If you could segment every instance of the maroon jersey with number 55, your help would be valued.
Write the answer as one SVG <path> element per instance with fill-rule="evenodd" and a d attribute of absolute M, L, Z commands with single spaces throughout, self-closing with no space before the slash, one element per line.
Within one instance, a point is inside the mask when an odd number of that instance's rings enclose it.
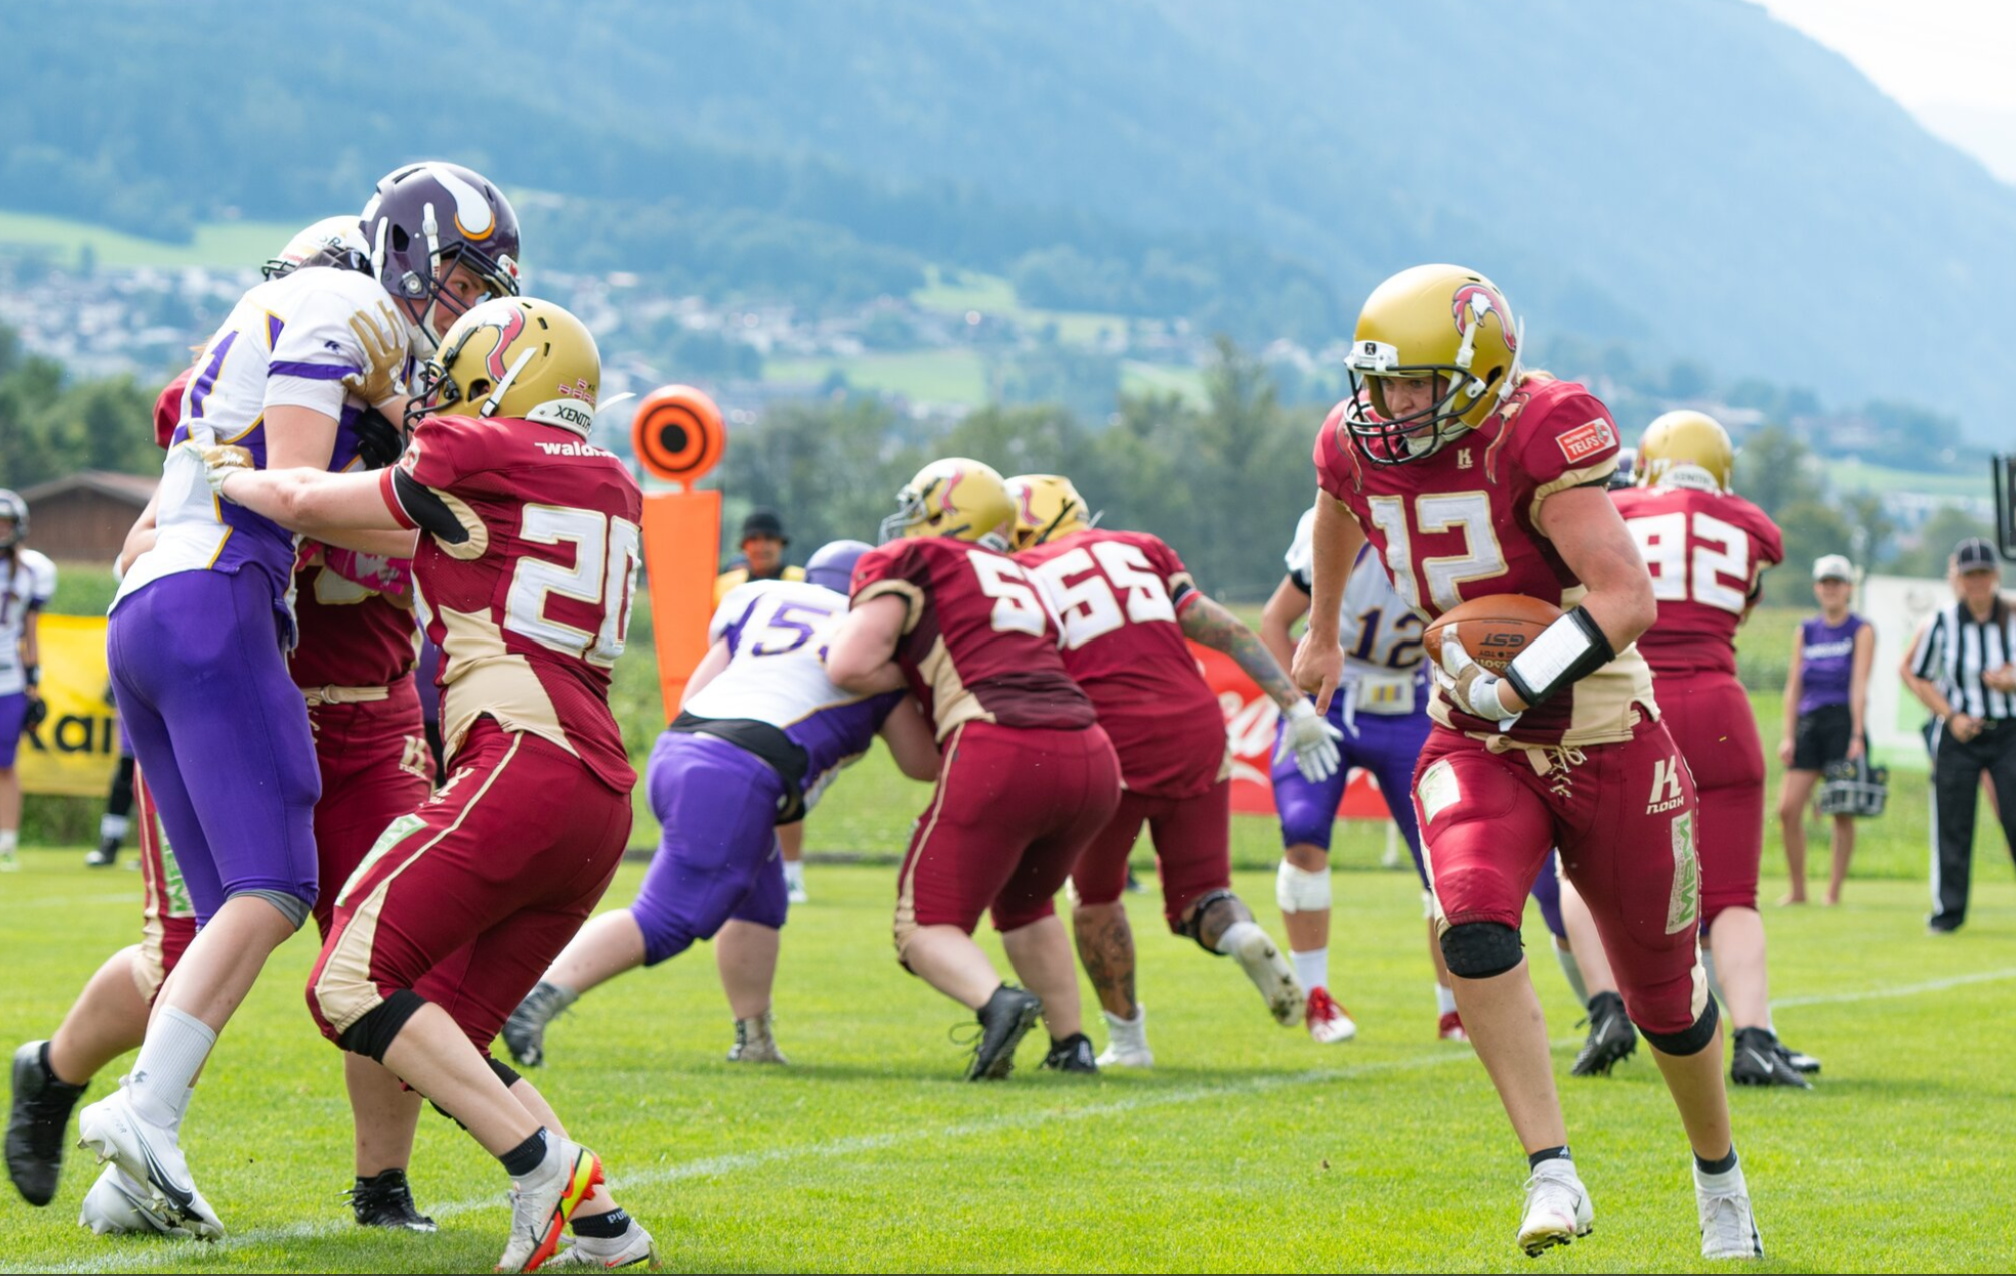
<path fill-rule="evenodd" d="M 628 793 L 636 779 L 608 703 L 610 672 L 623 649 L 641 554 L 641 493 L 622 461 L 565 427 L 521 420 L 453 416 L 423 420 L 397 466 L 384 470 L 381 491 L 403 526 L 420 527 L 429 516 L 412 507 L 429 502 L 411 486 L 416 483 L 445 505 L 466 537 L 457 543 L 437 533 L 422 535 L 412 571 L 428 635 L 442 650 L 443 728 L 451 755 L 479 716 L 488 715 L 507 729 L 538 735 L 577 756 L 609 788 Z"/>
<path fill-rule="evenodd" d="M 912 689 L 932 717 L 940 740 L 963 722 L 982 721 L 1009 728 L 1083 730 L 1096 722 L 1092 703 L 1069 676 L 1059 651 L 1059 629 L 1036 583 L 1014 559 L 983 547 L 945 538 L 909 538 L 887 544 L 859 558 L 851 581 L 854 606 L 888 595 L 902 599 L 907 611 L 895 655 Z"/>

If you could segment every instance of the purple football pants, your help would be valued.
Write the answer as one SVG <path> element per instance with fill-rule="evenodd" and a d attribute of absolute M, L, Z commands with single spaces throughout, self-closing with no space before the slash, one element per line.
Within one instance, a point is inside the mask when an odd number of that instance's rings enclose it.
<path fill-rule="evenodd" d="M 728 920 L 746 921 L 776 929 L 784 925 L 789 905 L 774 823 L 785 788 L 776 771 L 760 758 L 728 741 L 704 734 L 666 731 L 658 738 L 647 768 L 647 783 L 651 806 L 662 827 L 661 841 L 630 911 L 645 939 L 646 965 L 656 965 L 686 950 L 695 940 L 712 938 Z"/>
<path fill-rule="evenodd" d="M 11 768 L 15 765 L 18 747 L 25 728 L 28 699 L 25 691 L 0 696 L 0 769 Z"/>
<path fill-rule="evenodd" d="M 312 813 L 320 794 L 320 775 L 305 703 L 289 675 L 282 647 L 285 622 L 265 573 L 249 568 L 238 572 L 186 571 L 161 578 L 121 601 L 108 622 L 108 657 L 122 724 L 157 806 L 201 925 L 231 897 L 255 891 L 293 896 L 312 907 L 318 880 Z"/>

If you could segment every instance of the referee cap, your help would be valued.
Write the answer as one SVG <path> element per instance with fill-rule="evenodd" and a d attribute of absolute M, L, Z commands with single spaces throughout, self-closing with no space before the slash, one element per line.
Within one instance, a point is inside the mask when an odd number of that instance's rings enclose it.
<path fill-rule="evenodd" d="M 1978 571 L 2000 571 L 2000 561 L 1994 548 L 1987 540 L 1976 537 L 1962 539 L 1955 547 L 1952 557 L 1953 567 L 1963 574 Z"/>

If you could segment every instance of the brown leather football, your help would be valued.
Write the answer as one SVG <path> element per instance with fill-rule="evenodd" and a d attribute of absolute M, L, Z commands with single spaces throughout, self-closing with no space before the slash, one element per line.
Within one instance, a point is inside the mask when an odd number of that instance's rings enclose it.
<path fill-rule="evenodd" d="M 1501 594 L 1470 600 L 1442 614 L 1425 630 L 1424 637 L 1428 657 L 1440 664 L 1444 634 L 1454 630 L 1465 651 L 1488 671 L 1502 675 L 1508 666 L 1538 635 L 1564 613 L 1556 606 L 1545 601 L 1518 594 Z"/>

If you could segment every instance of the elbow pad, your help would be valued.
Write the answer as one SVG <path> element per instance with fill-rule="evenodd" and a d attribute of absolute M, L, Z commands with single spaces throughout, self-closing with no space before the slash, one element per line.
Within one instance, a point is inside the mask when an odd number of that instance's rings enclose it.
<path fill-rule="evenodd" d="M 1554 694 L 1614 660 L 1616 654 L 1608 638 L 1584 607 L 1578 606 L 1552 623 L 1507 668 L 1506 679 L 1529 708 L 1543 703 Z"/>

